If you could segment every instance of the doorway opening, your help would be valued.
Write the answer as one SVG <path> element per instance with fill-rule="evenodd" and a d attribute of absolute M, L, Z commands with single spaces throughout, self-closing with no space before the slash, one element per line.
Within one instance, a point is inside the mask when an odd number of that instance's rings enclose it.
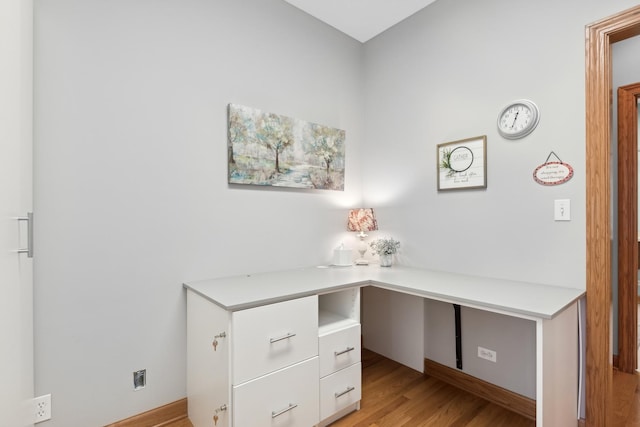
<path fill-rule="evenodd" d="M 638 101 L 640 95 L 640 83 L 618 87 L 617 92 L 618 100 L 618 213 L 618 367 L 622 372 L 633 373 L 638 366 L 638 269 L 640 265 L 638 249 L 639 242 L 638 235 Z"/>

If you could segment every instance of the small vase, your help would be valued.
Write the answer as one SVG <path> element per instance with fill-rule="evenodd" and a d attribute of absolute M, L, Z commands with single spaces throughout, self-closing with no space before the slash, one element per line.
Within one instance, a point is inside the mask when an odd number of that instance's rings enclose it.
<path fill-rule="evenodd" d="M 380 257 L 380 266 L 383 267 L 391 267 L 392 265 L 392 255 L 390 254 L 381 254 Z"/>

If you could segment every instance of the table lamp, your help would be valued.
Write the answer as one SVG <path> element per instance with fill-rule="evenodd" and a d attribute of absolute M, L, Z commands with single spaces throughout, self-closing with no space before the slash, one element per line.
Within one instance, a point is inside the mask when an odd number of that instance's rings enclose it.
<path fill-rule="evenodd" d="M 349 214 L 347 227 L 348 231 L 355 231 L 359 233 L 356 236 L 360 238 L 360 242 L 357 250 L 361 256 L 355 262 L 356 265 L 368 265 L 369 261 L 363 258 L 367 250 L 367 245 L 364 239 L 368 236 L 365 232 L 378 230 L 377 222 L 375 217 L 374 210 L 371 208 L 350 209 Z"/>

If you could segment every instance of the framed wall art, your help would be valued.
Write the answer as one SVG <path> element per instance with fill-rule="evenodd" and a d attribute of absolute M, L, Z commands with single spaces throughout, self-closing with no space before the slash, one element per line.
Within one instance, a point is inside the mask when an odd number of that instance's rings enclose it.
<path fill-rule="evenodd" d="M 345 164 L 345 131 L 330 127 L 235 104 L 228 104 L 228 165 L 229 183 L 314 189 L 344 190 Z"/>
<path fill-rule="evenodd" d="M 468 189 L 487 188 L 486 157 L 486 135 L 440 144 L 437 145 L 437 191 Z"/>

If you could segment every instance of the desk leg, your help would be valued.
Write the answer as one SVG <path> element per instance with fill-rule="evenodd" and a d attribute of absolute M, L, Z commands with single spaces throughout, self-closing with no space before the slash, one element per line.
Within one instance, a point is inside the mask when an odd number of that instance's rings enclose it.
<path fill-rule="evenodd" d="M 537 319 L 536 334 L 536 427 L 577 426 L 578 422 L 577 408 L 578 404 L 578 324 L 577 303 L 573 303 L 553 319 Z"/>

